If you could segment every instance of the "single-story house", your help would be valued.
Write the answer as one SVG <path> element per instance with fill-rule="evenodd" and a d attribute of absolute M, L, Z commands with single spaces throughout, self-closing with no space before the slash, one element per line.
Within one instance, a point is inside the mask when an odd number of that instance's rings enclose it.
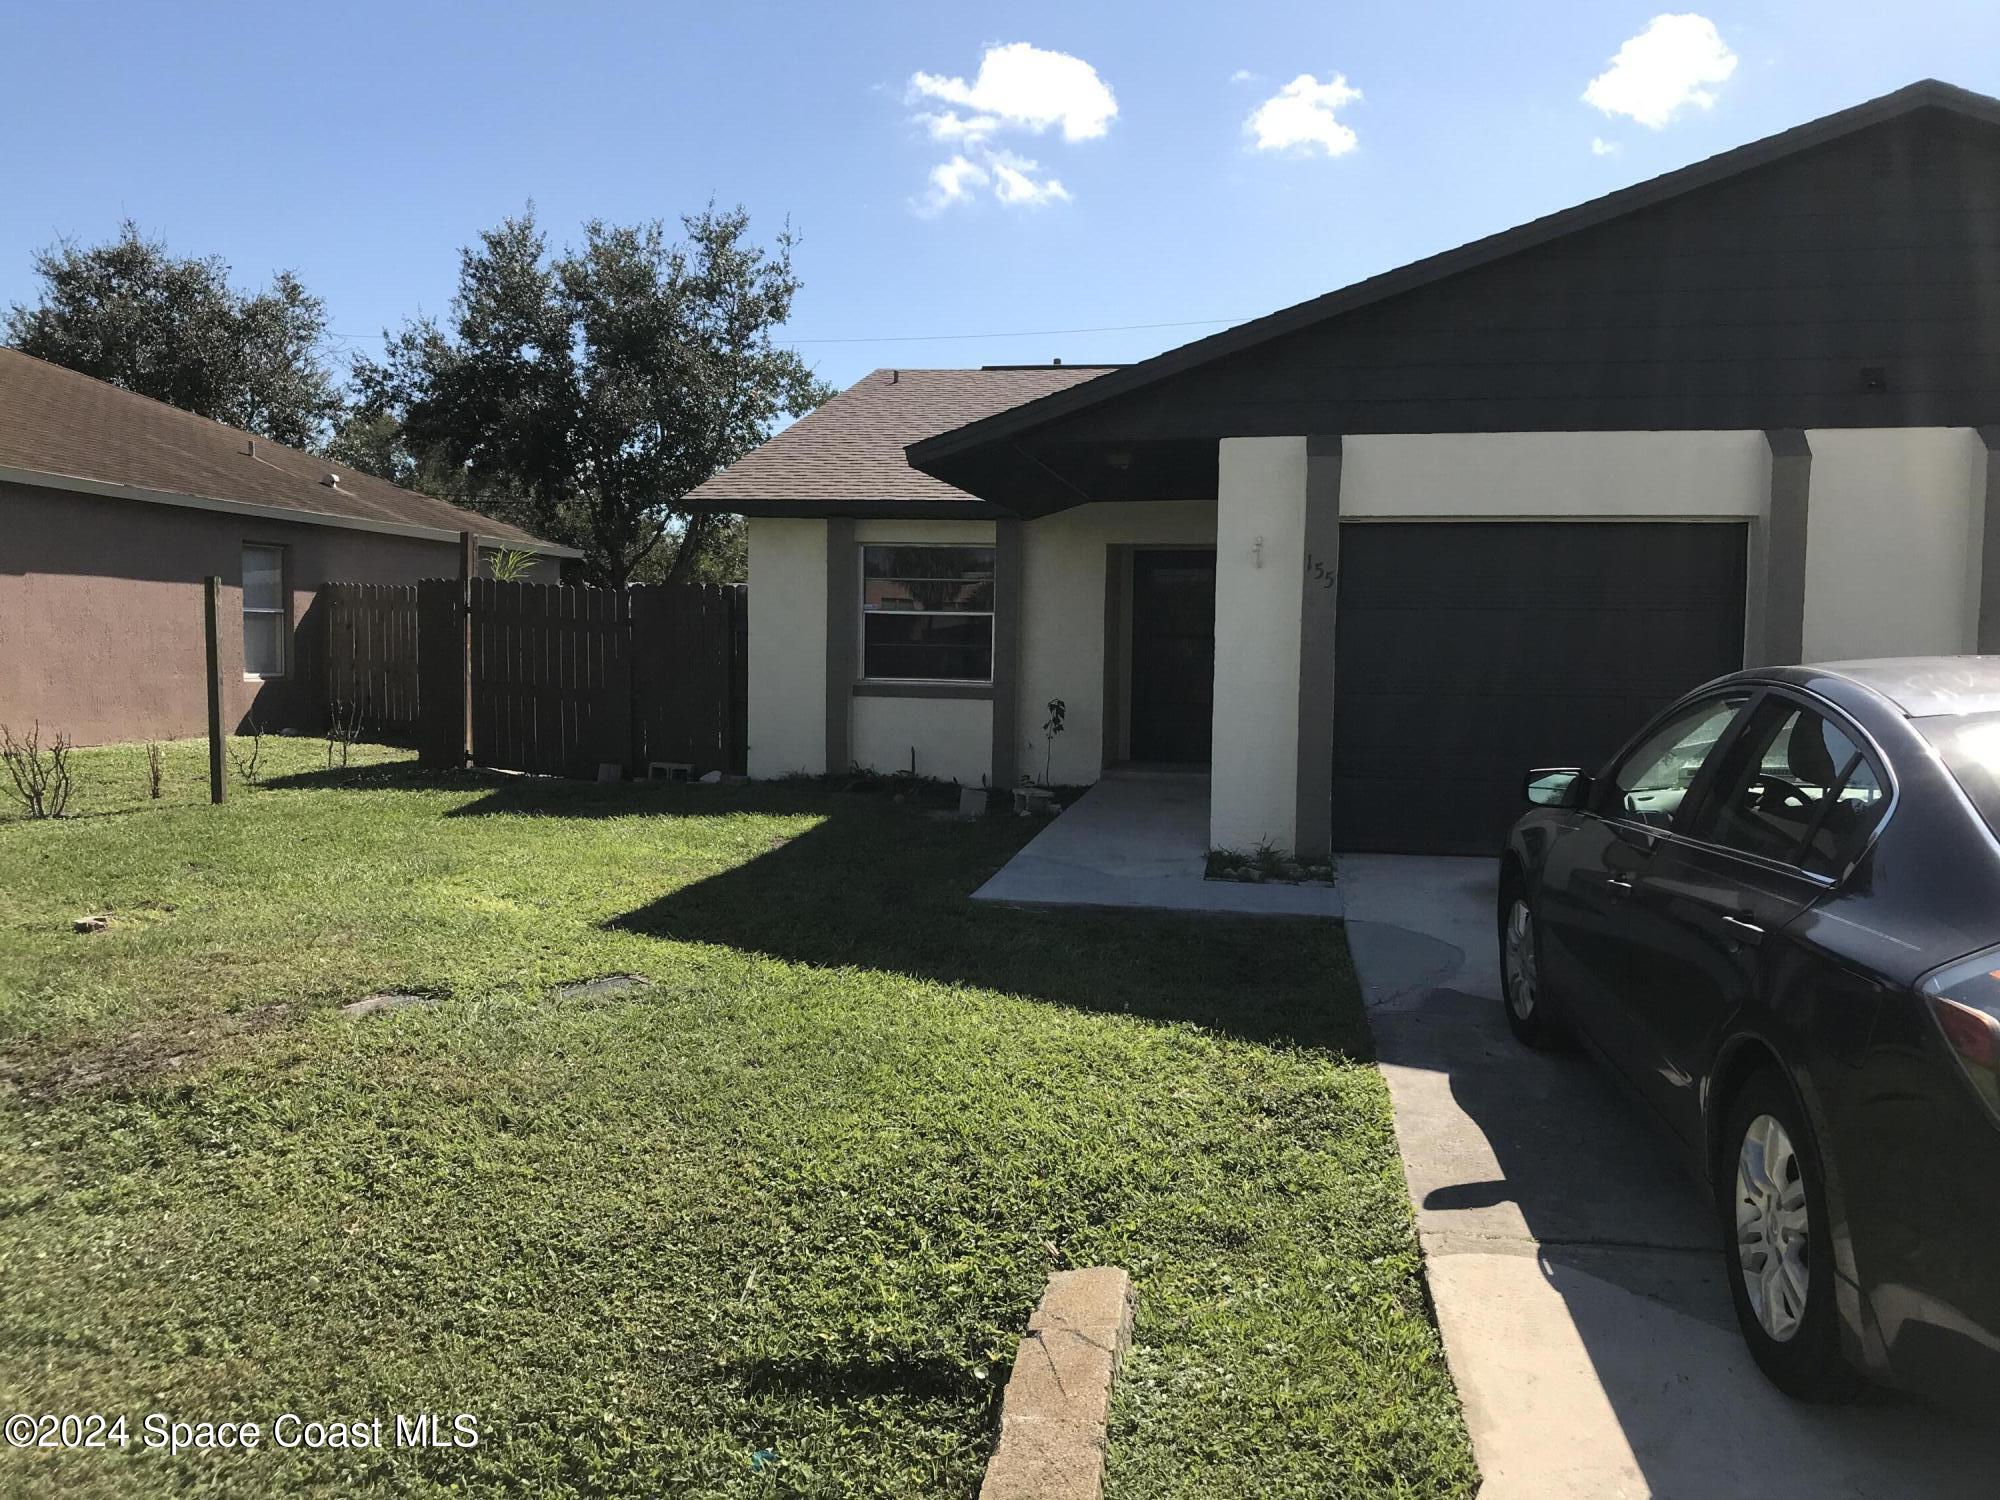
<path fill-rule="evenodd" d="M 222 578 L 220 646 L 226 725 L 315 726 L 326 708 L 311 666 L 316 637 L 307 623 L 320 585 L 329 582 L 396 584 L 457 575 L 461 532 L 472 531 L 483 548 L 531 551 L 551 579 L 559 559 L 578 555 L 506 524 L 9 349 L 0 349 L 0 723 L 88 744 L 200 734 L 206 721 L 203 579 Z"/>
<path fill-rule="evenodd" d="M 749 765 L 754 776 L 860 765 L 1004 785 L 1026 775 L 1079 784 L 1124 761 L 1207 765 L 1214 847 L 1492 852 L 1519 805 L 1520 774 L 1532 765 L 1592 764 L 1680 691 L 1746 663 L 2000 650 L 2000 299 L 2000 101 L 1929 81 L 1125 367 L 877 371 L 695 492 L 695 502 L 750 518 Z M 1041 729 L 1053 698 L 1066 704 L 1066 731 L 1049 746 Z"/>

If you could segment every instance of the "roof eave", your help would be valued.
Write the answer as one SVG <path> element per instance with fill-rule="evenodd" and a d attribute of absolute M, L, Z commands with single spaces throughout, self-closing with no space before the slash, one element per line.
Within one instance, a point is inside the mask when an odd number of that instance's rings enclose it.
<path fill-rule="evenodd" d="M 328 513 L 297 508 L 145 488 L 48 471 L 0 466 L 0 481 L 35 487 L 277 521 L 433 541 L 457 542 L 460 530 Z M 477 541 L 558 558 L 580 559 L 584 554 L 578 549 L 527 537 L 515 537 L 480 531 L 471 526 Z M 469 514 L 468 519 L 490 527 L 490 519 Z"/>
<path fill-rule="evenodd" d="M 689 497 L 681 502 L 681 508 L 695 514 L 736 514 L 748 517 L 801 518 L 971 520 L 1012 519 L 1016 512 L 990 501 L 974 498 L 959 500 L 919 499 L 783 498 L 721 499 Z"/>

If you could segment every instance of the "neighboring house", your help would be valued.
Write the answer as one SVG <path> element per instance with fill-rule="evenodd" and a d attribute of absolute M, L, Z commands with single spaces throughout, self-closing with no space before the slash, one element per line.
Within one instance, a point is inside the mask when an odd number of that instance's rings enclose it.
<path fill-rule="evenodd" d="M 293 450 L 9 349 L 0 349 L 0 722 L 25 732 L 31 720 L 79 745 L 201 733 L 206 721 L 202 581 L 210 575 L 223 579 L 220 645 L 226 726 L 310 727 L 324 715 L 312 615 L 316 591 L 327 581 L 396 584 L 457 575 L 460 531 L 471 530 L 483 546 L 539 553 L 538 570 L 553 578 L 555 559 L 578 555 L 512 527 L 309 454 Z"/>
<path fill-rule="evenodd" d="M 2000 102 L 1929 82 L 1124 368 L 877 372 L 694 493 L 698 503 L 750 516 L 750 769 L 755 776 L 860 764 L 1000 784 L 1041 770 L 1047 699 L 1068 705 L 1051 779 L 1080 783 L 1125 760 L 1209 763 L 1215 846 L 1494 852 L 1530 765 L 1595 764 L 1659 704 L 1711 675 L 1754 663 L 2000 649 L 2000 463 L 1988 463 L 2000 424 Z"/>

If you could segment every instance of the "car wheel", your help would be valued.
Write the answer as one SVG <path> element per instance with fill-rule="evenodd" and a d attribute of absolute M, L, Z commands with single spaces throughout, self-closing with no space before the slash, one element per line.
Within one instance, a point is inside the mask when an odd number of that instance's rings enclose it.
<path fill-rule="evenodd" d="M 1816 1401 L 1851 1400 L 1860 1393 L 1864 1380 L 1843 1358 L 1834 1296 L 1834 1271 L 1820 1157 L 1814 1137 L 1791 1090 L 1777 1074 L 1768 1070 L 1753 1075 L 1731 1101 L 1723 1134 L 1717 1195 L 1726 1267 L 1739 1324 L 1757 1364 L 1777 1387 L 1796 1399 Z"/>
<path fill-rule="evenodd" d="M 1524 893 L 1513 891 L 1503 897 L 1500 930 L 1501 981 L 1503 1006 L 1508 1026 L 1518 1040 L 1536 1048 L 1551 1048 L 1561 1043 L 1561 1028 L 1554 1015 L 1542 976 L 1538 948 L 1539 931 L 1533 908 Z"/>

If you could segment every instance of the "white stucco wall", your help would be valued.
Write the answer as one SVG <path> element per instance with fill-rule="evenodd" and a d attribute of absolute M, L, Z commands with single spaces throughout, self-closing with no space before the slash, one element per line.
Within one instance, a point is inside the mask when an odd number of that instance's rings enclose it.
<path fill-rule="evenodd" d="M 1210 832 L 1213 847 L 1247 850 L 1267 841 L 1287 850 L 1295 847 L 1299 658 L 1304 547 L 1307 441 L 1300 438 L 1224 439 L 1220 445 L 1217 541 L 1216 654 Z"/>
<path fill-rule="evenodd" d="M 1668 432 L 1579 432 L 1349 436 L 1343 443 L 1341 510 L 1342 518 L 1460 519 L 1563 518 L 1623 519 L 1761 517 L 1767 509 L 1771 468 L 1768 442 L 1761 430 Z"/>
<path fill-rule="evenodd" d="M 1806 435 L 1813 452 L 1808 520 L 1803 650 L 1808 661 L 1913 654 L 1949 654 L 1975 651 L 1986 453 L 1972 429 L 1924 429 L 1810 430 Z"/>
<path fill-rule="evenodd" d="M 825 734 L 827 525 L 819 520 L 753 518 L 748 522 L 749 581 L 748 598 L 748 773 L 753 777 L 774 777 L 801 771 L 819 773 L 825 770 Z"/>
<path fill-rule="evenodd" d="M 990 776 L 992 705 L 986 700 L 879 697 L 860 695 L 851 699 L 850 740 L 852 763 L 886 774 L 910 770 L 914 754 L 915 771 L 919 776 L 957 780 L 961 785 L 976 786 Z"/>
<path fill-rule="evenodd" d="M 1115 545 L 1209 547 L 1215 544 L 1217 505 L 1210 501 L 1092 503 L 1023 523 L 1022 626 L 1019 649 L 1016 756 L 1021 773 L 1042 777 L 1046 759 L 1055 784 L 1087 784 L 1097 780 L 1105 760 L 1105 591 L 1109 548 Z M 1065 731 L 1049 749 L 1042 731 L 1051 698 L 1065 702 Z M 1119 759 L 1117 746 L 1108 758 Z"/>

